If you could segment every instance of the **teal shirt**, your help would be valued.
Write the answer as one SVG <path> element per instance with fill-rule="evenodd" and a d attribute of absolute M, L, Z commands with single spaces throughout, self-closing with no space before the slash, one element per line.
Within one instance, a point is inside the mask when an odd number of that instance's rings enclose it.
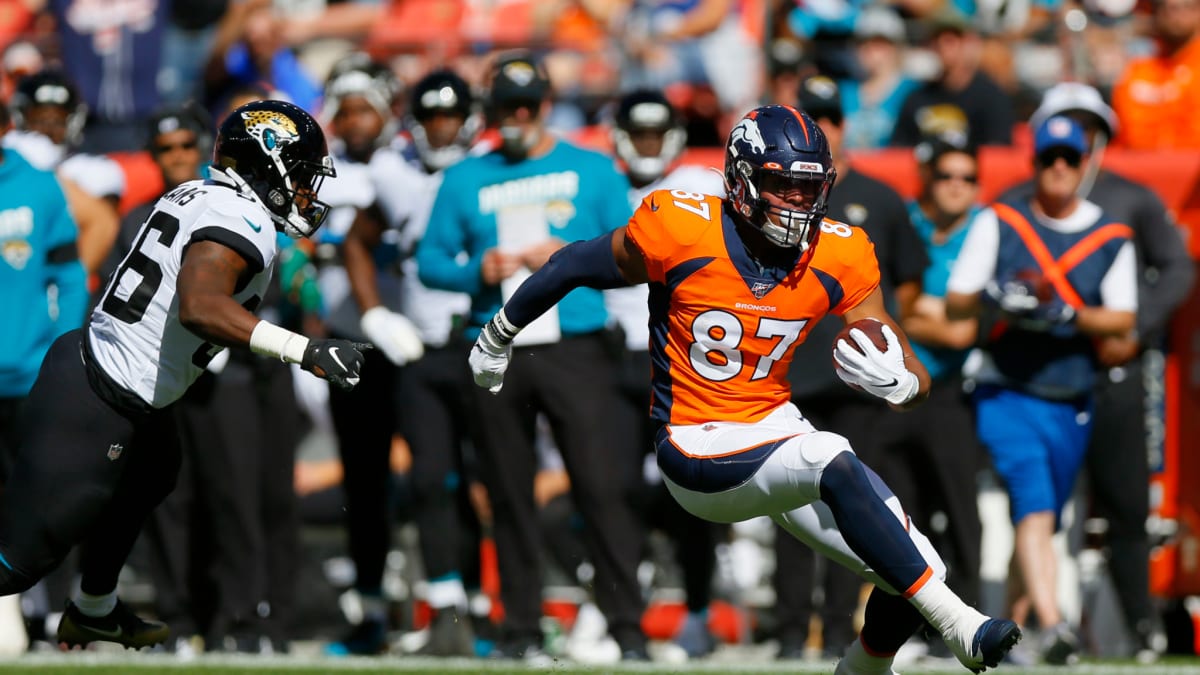
<path fill-rule="evenodd" d="M 69 211 L 65 197 L 54 173 L 34 168 L 16 151 L 5 149 L 0 164 L 0 289 L 0 310 L 6 318 L 0 326 L 0 397 L 22 397 L 27 395 L 34 382 L 43 359 L 51 344 L 59 335 L 82 325 L 87 308 L 86 274 L 78 259 L 76 225 Z"/>
<path fill-rule="evenodd" d="M 631 186 L 609 157 L 559 139 L 546 155 L 513 163 L 498 152 L 466 159 L 447 169 L 432 208 L 427 230 L 415 253 L 421 282 L 428 287 L 467 293 L 472 297 L 468 337 L 473 338 L 479 330 L 502 306 L 501 287 L 484 285 L 480 273 L 483 253 L 497 245 L 497 215 L 509 212 L 528 218 L 544 218 L 549 226 L 549 235 L 569 242 L 591 239 L 625 225 L 633 212 L 626 196 Z M 571 292 L 558 305 L 559 326 L 564 335 L 578 335 L 603 329 L 607 320 L 602 292 L 581 287 Z"/>
<path fill-rule="evenodd" d="M 971 225 L 982 209 L 974 205 L 968 213 L 965 223 L 942 242 L 936 244 L 933 239 L 936 229 L 933 222 L 928 219 L 915 200 L 908 203 L 910 219 L 926 249 L 930 262 L 923 275 L 923 293 L 940 298 L 944 297 L 951 270 L 960 252 Z M 930 347 L 912 341 L 914 351 L 933 379 L 952 376 L 959 373 L 969 350 L 959 350 Z"/>

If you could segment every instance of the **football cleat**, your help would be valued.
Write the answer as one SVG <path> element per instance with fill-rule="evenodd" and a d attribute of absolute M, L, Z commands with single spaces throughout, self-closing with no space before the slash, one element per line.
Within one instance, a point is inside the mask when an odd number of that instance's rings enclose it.
<path fill-rule="evenodd" d="M 946 640 L 947 645 L 963 665 L 974 673 L 980 673 L 991 667 L 996 667 L 1004 657 L 1020 640 L 1022 636 L 1020 628 L 1012 620 L 988 618 L 975 631 L 968 648 L 956 640 Z"/>
<path fill-rule="evenodd" d="M 120 644 L 127 648 L 138 649 L 163 643 L 169 638 L 169 627 L 161 622 L 144 620 L 136 615 L 127 605 L 118 600 L 114 610 L 104 617 L 93 617 L 83 614 L 73 602 L 69 602 L 57 629 L 57 641 L 69 648 L 77 646 L 84 647 L 93 642 L 105 641 Z"/>

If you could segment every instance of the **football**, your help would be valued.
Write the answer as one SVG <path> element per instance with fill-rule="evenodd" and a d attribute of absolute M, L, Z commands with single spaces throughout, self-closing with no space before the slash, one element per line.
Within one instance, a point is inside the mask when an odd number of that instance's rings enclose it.
<path fill-rule="evenodd" d="M 844 340 L 853 348 L 861 353 L 862 351 L 850 335 L 851 330 L 857 328 L 865 333 L 880 351 L 887 351 L 887 342 L 883 332 L 883 322 L 873 318 L 865 318 L 845 325 L 835 338 L 831 347 L 831 357 L 840 340 Z M 836 370 L 837 365 L 835 359 L 834 364 Z"/>

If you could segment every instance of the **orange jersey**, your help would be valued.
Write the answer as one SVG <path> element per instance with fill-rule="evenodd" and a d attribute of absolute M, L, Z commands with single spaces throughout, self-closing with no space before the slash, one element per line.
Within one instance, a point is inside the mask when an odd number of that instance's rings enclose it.
<path fill-rule="evenodd" d="M 830 219 L 823 222 L 820 236 L 812 254 L 779 279 L 763 272 L 744 250 L 732 221 L 722 213 L 722 200 L 717 197 L 676 190 L 659 190 L 648 195 L 627 225 L 627 235 L 643 253 L 650 281 L 650 322 L 652 371 L 652 416 L 658 423 L 699 424 L 713 421 L 756 422 L 790 399 L 790 387 L 786 375 L 795 347 L 828 312 L 840 315 L 863 301 L 879 284 L 880 276 L 872 242 L 863 230 Z"/>
<path fill-rule="evenodd" d="M 1120 131 L 1113 140 L 1115 144 L 1127 148 L 1144 150 L 1200 148 L 1200 122 L 1197 118 L 1197 111 L 1200 106 L 1200 38 L 1193 38 L 1188 44 L 1171 56 L 1154 56 L 1136 59 L 1129 62 L 1112 92 L 1112 103 L 1120 124 Z"/>

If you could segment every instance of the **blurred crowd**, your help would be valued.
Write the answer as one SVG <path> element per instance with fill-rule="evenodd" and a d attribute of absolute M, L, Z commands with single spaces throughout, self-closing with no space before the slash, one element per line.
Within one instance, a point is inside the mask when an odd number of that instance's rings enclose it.
<path fill-rule="evenodd" d="M 138 230 L 159 195 L 205 174 L 216 124 L 241 102 L 285 98 L 313 113 L 325 128 L 338 172 L 320 194 L 335 210 L 314 239 L 288 242 L 276 271 L 279 291 L 258 312 L 306 334 L 374 341 L 359 387 L 344 393 L 297 369 L 226 350 L 178 405 L 187 458 L 176 490 L 149 521 L 125 582 L 148 589 L 141 601 L 172 627 L 171 651 L 285 652 L 294 640 L 319 639 L 330 654 L 412 653 L 540 659 L 564 655 L 582 662 L 705 657 L 721 644 L 773 641 L 779 658 L 837 657 L 854 636 L 862 581 L 823 563 L 768 521 L 716 526 L 682 512 L 662 487 L 648 439 L 646 292 L 613 292 L 575 316 L 568 306 L 540 339 L 562 345 L 523 386 L 520 406 L 499 408 L 470 386 L 465 354 L 482 320 L 563 242 L 617 228 L 651 189 L 723 195 L 721 175 L 680 161 L 691 148 L 722 148 L 732 124 L 760 101 L 799 106 L 827 131 L 838 172 L 829 217 L 868 230 L 880 261 L 883 291 L 937 384 L 925 411 L 901 416 L 837 382 L 828 355 L 837 326 L 818 327 L 795 357 L 793 399 L 820 428 L 842 434 L 895 491 L 947 562 L 955 592 L 1041 630 L 1014 659 L 1066 664 L 1085 653 L 1112 655 L 1112 645 L 1085 639 L 1079 599 L 1078 572 L 1050 537 L 1094 517 L 1108 521 L 1105 555 L 1118 587 L 1120 650 L 1150 661 L 1165 649 L 1161 612 L 1148 591 L 1146 421 L 1139 412 L 1161 370 L 1170 316 L 1192 288 L 1192 264 L 1169 212 L 1153 192 L 1100 168 L 1105 149 L 1198 149 L 1200 0 L 981 1 L 751 0 L 195 0 L 11 0 L 0 4 L 5 135 L 0 170 L 0 279 L 30 274 L 21 238 L 51 213 L 59 246 L 76 246 L 87 280 L 50 275 L 0 294 L 7 315 L 50 312 L 47 335 L 0 337 L 16 347 L 0 352 L 0 484 L 19 423 L 20 406 L 52 337 L 80 324 L 115 270 L 148 244 Z M 1016 205 L 1076 193 L 1134 231 L 1137 327 L 1125 337 L 1099 341 L 1088 363 L 1096 385 L 1075 413 L 1096 420 L 1089 436 L 1047 440 L 1054 495 L 1041 520 L 1024 518 L 1024 494 L 1004 487 L 1021 476 L 1003 438 L 988 437 L 988 351 L 1020 306 L 967 322 L 947 321 L 952 266 L 979 214 L 1008 214 L 981 201 L 982 146 L 1027 146 L 1036 176 L 999 199 Z M 851 160 L 886 147 L 911 147 L 920 191 L 913 200 L 855 170 Z M 70 562 L 21 600 L 30 643 L 47 641 L 73 579 Z M 541 148 L 552 135 L 589 150 L 518 168 L 488 165 L 489 148 Z M 7 174 L 15 162 L 56 175 L 61 194 L 28 191 Z M 499 246 L 478 251 L 470 225 L 474 209 L 498 212 Z M 554 179 L 574 170 L 597 200 L 577 212 Z M 1053 272 L 997 281 L 1044 301 Z M 1004 499 L 989 527 L 1016 532 L 1009 550 L 985 533 L 993 495 Z M 1073 319 L 1035 302 L 1039 329 L 1050 333 Z M 945 647 L 919 639 L 913 651 L 937 659 Z"/>

